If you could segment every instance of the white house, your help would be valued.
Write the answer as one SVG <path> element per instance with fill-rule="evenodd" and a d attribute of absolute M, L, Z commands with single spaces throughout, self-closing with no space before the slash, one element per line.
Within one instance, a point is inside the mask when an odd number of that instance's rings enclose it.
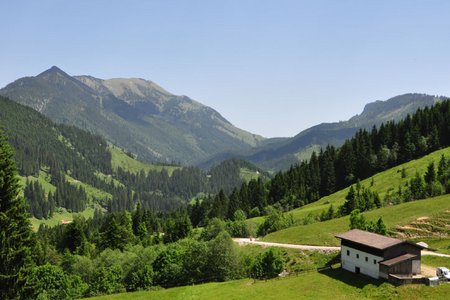
<path fill-rule="evenodd" d="M 420 274 L 420 264 L 422 247 L 421 246 L 397 239 L 357 229 L 354 229 L 335 236 L 341 240 L 341 263 L 343 269 L 359 274 L 360 273 L 377 279 L 382 278 L 388 279 L 390 275 L 395 275 L 410 276 Z"/>

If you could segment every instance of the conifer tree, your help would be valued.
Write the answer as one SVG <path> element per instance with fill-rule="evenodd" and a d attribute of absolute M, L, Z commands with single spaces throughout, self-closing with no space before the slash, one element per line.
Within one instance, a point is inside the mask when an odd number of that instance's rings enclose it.
<path fill-rule="evenodd" d="M 28 264 L 31 259 L 31 250 L 33 235 L 28 217 L 26 206 L 24 198 L 19 195 L 20 187 L 19 187 L 15 164 L 13 160 L 13 152 L 5 137 L 0 130 L 0 299 L 7 299 L 16 298 L 21 289 L 23 282 L 20 275 L 24 273 Z"/>

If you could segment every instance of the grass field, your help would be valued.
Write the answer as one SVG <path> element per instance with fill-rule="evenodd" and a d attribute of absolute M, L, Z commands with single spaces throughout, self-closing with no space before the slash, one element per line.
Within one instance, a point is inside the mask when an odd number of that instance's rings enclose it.
<path fill-rule="evenodd" d="M 64 209 L 60 209 L 59 211 L 55 211 L 52 218 L 48 219 L 41 219 L 41 220 L 34 218 L 30 218 L 33 229 L 35 232 L 39 228 L 40 224 L 44 224 L 50 227 L 57 226 L 55 225 L 61 224 L 61 221 L 64 220 L 69 221 L 73 220 L 74 215 L 80 215 L 85 217 L 86 218 L 93 217 L 95 208 L 93 207 L 88 207 L 87 209 L 82 212 L 74 214 Z"/>
<path fill-rule="evenodd" d="M 49 175 L 45 172 L 42 170 L 39 171 L 39 175 L 38 177 L 32 176 L 25 177 L 19 176 L 19 182 L 22 187 L 25 187 L 27 179 L 29 180 L 27 181 L 33 182 L 38 181 L 41 185 L 46 194 L 47 193 L 52 192 L 53 194 L 56 190 L 56 187 L 51 184 L 50 182 Z"/>
<path fill-rule="evenodd" d="M 440 267 L 444 266 L 445 267 L 450 268 L 450 259 L 449 257 L 429 256 L 422 256 L 421 260 L 423 264 L 434 267 Z"/>
<path fill-rule="evenodd" d="M 436 166 L 440 160 L 442 153 L 448 157 L 450 156 L 450 147 L 433 152 L 433 153 L 419 159 L 408 162 L 375 175 L 360 182 L 365 185 L 378 193 L 382 200 L 389 190 L 397 190 L 399 185 L 403 185 L 413 177 L 418 172 L 424 174 L 429 163 L 434 161 Z M 328 209 L 331 203 L 334 207 L 336 209 L 345 202 L 345 198 L 348 193 L 349 188 L 346 188 L 330 195 L 322 198 L 317 201 L 294 210 L 288 212 L 293 215 L 295 224 L 300 224 L 309 214 L 318 215 L 323 211 Z M 249 222 L 253 222 L 259 224 L 263 222 L 263 217 L 256 217 L 248 220 Z M 401 170 L 404 168 L 406 172 L 406 177 L 402 179 Z M 374 184 L 371 186 L 372 179 Z"/>
<path fill-rule="evenodd" d="M 328 221 L 296 226 L 272 233 L 264 237 L 262 240 L 267 241 L 285 243 L 335 246 L 339 245 L 339 241 L 333 235 L 345 231 L 349 229 L 349 216 L 339 218 Z M 388 229 L 398 225 L 404 225 L 409 223 L 420 217 L 431 216 L 450 209 L 450 195 L 444 195 L 442 196 L 385 207 L 364 213 L 366 219 L 375 221 L 380 217 L 382 217 Z"/>
<path fill-rule="evenodd" d="M 72 185 L 79 187 L 81 186 L 86 192 L 87 197 L 89 201 L 91 201 L 95 198 L 98 199 L 112 199 L 112 195 L 111 194 L 104 191 L 96 188 L 90 185 L 80 181 L 73 178 L 68 175 L 65 175 L 67 181 Z"/>
<path fill-rule="evenodd" d="M 92 217 L 94 214 L 95 207 L 101 209 L 101 207 L 97 204 L 92 201 L 94 198 L 99 199 L 111 199 L 112 195 L 89 185 L 79 181 L 67 175 L 66 176 L 66 180 L 70 183 L 76 186 L 82 186 L 85 190 L 90 204 L 83 212 L 75 213 L 83 216 L 87 218 Z M 30 218 L 32 226 L 35 231 L 39 228 L 40 224 L 44 224 L 51 227 L 60 224 L 62 220 L 73 220 L 74 213 L 70 212 L 63 208 L 58 208 L 54 213 L 52 217 L 48 219 L 42 219 Z M 40 171 L 39 178 L 31 177 L 30 175 L 29 180 L 39 180 L 45 192 L 55 192 L 56 188 L 47 181 L 46 177 L 47 173 Z M 21 183 L 25 186 L 26 178 L 21 177 Z"/>
<path fill-rule="evenodd" d="M 414 239 L 414 241 L 418 242 L 419 240 L 424 242 L 428 244 L 430 248 L 434 249 L 441 253 L 448 254 L 450 254 L 450 238 L 438 238 L 434 237 L 432 238 L 426 238 Z"/>
<path fill-rule="evenodd" d="M 428 287 L 424 285 L 411 285 L 396 287 L 381 281 L 373 280 L 368 277 L 354 274 L 340 269 L 335 269 L 320 273 L 313 271 L 290 277 L 265 281 L 255 281 L 248 279 L 217 283 L 211 283 L 150 291 L 120 294 L 91 298 L 95 299 L 156 299 L 160 300 L 171 299 L 187 300 L 192 299 L 307 299 L 441 299 L 447 299 L 450 292 L 450 284 L 445 284 L 435 287 Z"/>
<path fill-rule="evenodd" d="M 260 173 L 258 171 L 254 171 L 247 168 L 241 168 L 240 171 L 240 176 L 244 181 L 248 182 L 253 179 L 257 179 L 260 177 Z"/>
<path fill-rule="evenodd" d="M 152 170 L 159 172 L 165 168 L 170 176 L 173 172 L 173 171 L 181 167 L 175 166 L 157 165 L 144 163 L 132 158 L 126 154 L 118 148 L 113 146 L 109 147 L 112 157 L 112 167 L 116 170 L 119 166 L 128 172 L 139 173 L 142 169 L 147 173 Z"/>

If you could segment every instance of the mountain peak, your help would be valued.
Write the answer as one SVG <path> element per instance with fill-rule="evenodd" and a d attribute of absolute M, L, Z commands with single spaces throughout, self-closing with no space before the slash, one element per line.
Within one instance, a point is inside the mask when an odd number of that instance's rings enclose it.
<path fill-rule="evenodd" d="M 39 77 L 43 77 L 51 75 L 60 75 L 70 77 L 68 74 L 56 66 L 53 66 L 47 70 L 43 72 L 36 76 Z"/>

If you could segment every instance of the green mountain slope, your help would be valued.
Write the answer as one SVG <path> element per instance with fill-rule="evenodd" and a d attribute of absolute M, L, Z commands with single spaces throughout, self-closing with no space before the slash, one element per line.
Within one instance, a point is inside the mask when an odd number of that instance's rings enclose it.
<path fill-rule="evenodd" d="M 0 93 L 24 105 L 31 107 L 47 116 L 55 122 L 69 124 L 102 135 L 115 144 L 137 155 L 140 160 L 149 161 L 170 162 L 174 161 L 190 164 L 225 150 L 241 151 L 249 149 L 259 144 L 264 139 L 235 127 L 214 110 L 185 96 L 175 96 L 164 90 L 152 82 L 141 79 L 116 79 L 104 80 L 86 76 L 71 76 L 56 67 L 52 68 L 34 77 L 21 78 L 1 89 Z"/>
<path fill-rule="evenodd" d="M 311 127 L 288 139 L 283 139 L 262 145 L 254 149 L 249 153 L 222 154 L 203 162 L 202 166 L 209 166 L 224 157 L 237 156 L 254 163 L 269 170 L 281 170 L 288 169 L 291 165 L 310 157 L 311 150 L 316 150 L 329 145 L 340 146 L 347 139 L 354 135 L 360 128 L 371 129 L 374 125 L 378 125 L 393 120 L 397 121 L 403 119 L 409 114 L 413 114 L 418 108 L 429 107 L 446 98 L 420 94 L 406 94 L 391 98 L 385 101 L 377 101 L 367 104 L 362 113 L 353 117 L 346 121 L 342 121 L 333 123 L 324 123 Z"/>
<path fill-rule="evenodd" d="M 141 202 L 142 206 L 156 211 L 176 209 L 186 205 L 199 193 L 216 193 L 222 188 L 228 192 L 245 181 L 265 174 L 258 169 L 245 161 L 232 164 L 226 162 L 212 169 L 208 173 L 197 168 L 171 165 L 145 163 L 137 160 L 129 153 L 125 153 L 117 147 L 108 143 L 101 137 L 71 126 L 55 123 L 35 110 L 0 96 L 0 129 L 6 133 L 15 151 L 15 156 L 25 196 L 28 201 L 32 215 L 39 219 L 32 222 L 36 227 L 40 222 L 53 225 L 62 219 L 70 219 L 71 212 L 78 212 L 90 217 L 96 208 L 112 211 L 133 210 L 137 202 Z"/>
<path fill-rule="evenodd" d="M 268 235 L 263 238 L 264 240 L 285 243 L 324 245 L 337 245 L 339 241 L 333 237 L 337 233 L 348 230 L 349 222 L 349 216 L 347 216 L 327 221 L 303 225 L 306 219 L 310 219 L 328 209 L 331 203 L 336 209 L 345 202 L 345 198 L 348 192 L 349 188 L 347 188 L 325 197 L 316 202 L 306 205 L 291 212 L 297 225 Z M 450 195 L 445 195 L 433 198 L 404 203 L 398 205 L 388 206 L 363 213 L 367 220 L 375 220 L 381 216 L 390 230 L 399 233 L 404 231 L 398 229 L 398 226 L 406 225 L 411 223 L 422 217 L 438 216 L 444 212 L 450 209 Z M 379 193 L 382 200 L 388 191 L 396 191 L 400 185 L 403 186 L 418 172 L 422 174 L 426 171 L 428 163 L 432 162 L 438 163 L 441 155 L 450 156 L 450 147 L 436 151 L 420 159 L 414 160 L 377 174 L 360 182 L 364 185 Z M 403 168 L 406 173 L 406 177 L 402 178 L 401 171 Z M 252 220 L 258 223 L 262 221 L 261 217 Z"/>
<path fill-rule="evenodd" d="M 418 299 L 419 294 L 421 299 L 435 299 L 446 298 L 450 290 L 450 284 L 445 284 L 435 287 L 430 287 L 423 285 L 407 285 L 396 287 L 386 283 L 339 269 L 322 272 L 307 272 L 294 276 L 261 281 L 256 281 L 252 279 L 246 279 L 215 283 L 210 283 L 150 291 L 142 291 L 131 293 L 126 293 L 89 298 L 97 300 L 142 299 L 202 299 L 328 299 Z"/>

